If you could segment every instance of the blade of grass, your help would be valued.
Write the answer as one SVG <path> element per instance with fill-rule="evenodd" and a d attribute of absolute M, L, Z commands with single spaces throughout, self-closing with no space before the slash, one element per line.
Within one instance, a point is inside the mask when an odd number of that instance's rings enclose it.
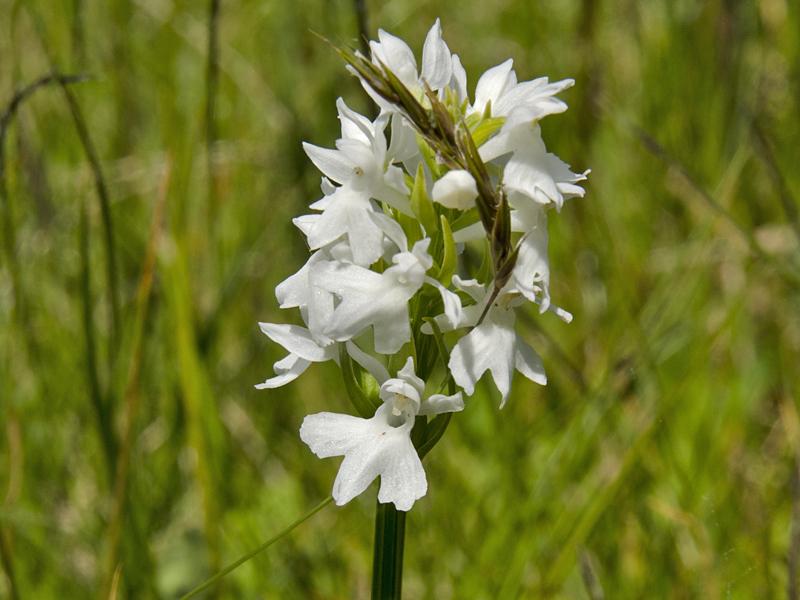
<path fill-rule="evenodd" d="M 220 559 L 219 536 L 219 513 L 217 495 L 220 483 L 217 462 L 227 454 L 222 446 L 223 433 L 217 408 L 211 394 L 207 371 L 202 361 L 197 344 L 191 290 L 184 242 L 173 233 L 173 247 L 169 253 L 163 253 L 160 270 L 163 274 L 175 356 L 180 398 L 184 406 L 188 428 L 189 443 L 196 456 L 196 475 L 203 507 L 204 528 L 211 569 L 217 570 Z"/>
<path fill-rule="evenodd" d="M 333 499 L 329 496 L 310 511 L 295 521 L 271 538 L 258 547 L 231 563 L 227 566 L 205 581 L 194 588 L 186 594 L 181 596 L 180 600 L 187 600 L 206 590 L 227 575 L 246 562 L 253 558 L 290 533 L 300 525 L 331 503 Z"/>
<path fill-rule="evenodd" d="M 0 208 L 3 214 L 3 255 L 8 266 L 10 277 L 11 295 L 13 299 L 11 324 L 12 332 L 12 339 L 18 339 L 25 355 L 36 354 L 35 347 L 31 339 L 31 328 L 16 249 L 17 245 L 12 206 L 7 185 L 5 167 L 5 143 L 10 126 L 23 103 L 39 89 L 58 83 L 69 85 L 84 80 L 83 76 L 52 73 L 38 78 L 30 84 L 19 89 L 15 92 L 0 114 Z M 13 503 L 17 495 L 20 482 L 21 460 L 15 460 L 21 453 L 21 445 L 19 437 L 19 420 L 13 406 L 9 406 L 8 424 L 9 456 L 11 460 L 8 491 L 4 504 L 4 508 Z M 14 562 L 10 531 L 4 526 L 0 526 L 0 559 L 8 584 L 8 592 L 11 598 L 15 600 L 20 597 L 19 589 Z M 19 335 L 14 335 L 13 330 L 19 331 Z M 19 452 L 14 451 L 15 444 Z"/>
<path fill-rule="evenodd" d="M 120 541 L 128 495 L 127 491 L 136 419 L 140 403 L 139 380 L 144 348 L 144 327 L 147 320 L 153 281 L 156 269 L 157 250 L 161 232 L 164 206 L 168 190 L 171 168 L 167 163 L 154 206 L 148 241 L 136 295 L 132 331 L 126 338 L 130 338 L 130 342 L 121 344 L 123 349 L 130 347 L 130 352 L 122 351 L 121 358 L 129 354 L 125 388 L 122 396 L 123 400 L 124 410 L 120 450 L 117 456 L 116 475 L 111 516 L 108 527 L 107 542 L 106 583 L 103 589 L 109 589 L 109 597 L 114 584 L 121 575 L 117 564 Z"/>
<path fill-rule="evenodd" d="M 79 251 L 81 267 L 80 271 L 81 311 L 86 357 L 86 372 L 91 400 L 97 421 L 97 425 L 104 453 L 109 482 L 113 482 L 114 476 L 116 449 L 116 442 L 110 413 L 108 409 L 107 401 L 101 387 L 98 371 L 95 331 L 93 320 L 93 304 L 91 284 L 90 232 L 88 211 L 84 201 L 81 206 L 79 226 Z"/>
<path fill-rule="evenodd" d="M 0 529 L 0 557 L 6 577 L 8 586 L 9 596 L 11 600 L 19 600 L 20 596 L 16 575 L 16 571 L 14 567 L 13 555 L 9 538 L 10 537 L 6 527 L 2 526 Z"/>
<path fill-rule="evenodd" d="M 769 175 L 777 189 L 780 202 L 786 218 L 800 243 L 800 217 L 797 205 L 790 191 L 787 183 L 782 173 L 768 136 L 756 118 L 752 122 L 752 134 L 761 151 L 756 154 L 766 165 Z"/>
<path fill-rule="evenodd" d="M 91 170 L 102 217 L 103 235 L 106 257 L 106 270 L 109 302 L 110 306 L 109 327 L 111 343 L 109 345 L 109 370 L 113 364 L 116 342 L 120 327 L 120 317 L 118 281 L 118 273 L 114 227 L 111 212 L 109 191 L 99 158 L 81 107 L 72 89 L 59 78 L 58 82 L 69 111 L 83 151 Z M 44 26 L 38 14 L 31 5 L 24 5 L 34 24 L 43 51 L 53 72 L 59 71 L 56 59 L 50 51 Z"/>
<path fill-rule="evenodd" d="M 34 329 L 30 326 L 17 251 L 16 233 L 14 225 L 13 208 L 8 190 L 5 168 L 6 164 L 5 147 L 9 129 L 18 111 L 28 98 L 40 89 L 52 85 L 70 85 L 87 80 L 85 75 L 65 75 L 57 73 L 51 73 L 40 77 L 31 83 L 17 90 L 12 96 L 0 115 L 0 208 L 3 213 L 3 253 L 9 269 L 11 290 L 15 320 L 26 335 L 19 336 L 23 345 L 29 345 L 29 333 Z"/>
<path fill-rule="evenodd" d="M 221 0 L 209 0 L 207 32 L 207 47 L 205 93 L 205 126 L 206 160 L 208 183 L 208 190 L 207 223 L 209 234 L 211 234 L 216 224 L 218 196 L 217 189 L 217 175 L 214 156 L 214 147 L 217 140 L 216 115 L 216 104 L 219 75 L 219 43 L 218 36 Z"/>

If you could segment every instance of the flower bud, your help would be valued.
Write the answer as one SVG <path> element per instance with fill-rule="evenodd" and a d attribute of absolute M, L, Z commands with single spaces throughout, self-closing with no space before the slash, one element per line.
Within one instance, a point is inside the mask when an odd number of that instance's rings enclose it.
<path fill-rule="evenodd" d="M 462 210 L 466 210 L 474 206 L 474 202 L 478 195 L 478 192 L 475 180 L 471 174 L 465 170 L 454 170 L 447 173 L 440 179 L 433 184 L 432 195 L 433 200 L 448 208 L 452 208 Z"/>

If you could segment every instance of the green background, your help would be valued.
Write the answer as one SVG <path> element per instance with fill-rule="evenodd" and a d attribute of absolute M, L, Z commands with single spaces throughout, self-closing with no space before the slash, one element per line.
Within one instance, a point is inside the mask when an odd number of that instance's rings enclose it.
<path fill-rule="evenodd" d="M 592 168 L 585 199 L 571 201 L 550 223 L 553 300 L 575 314 L 572 325 L 530 309 L 520 326 L 544 358 L 551 382 L 544 389 L 519 377 L 504 411 L 485 381 L 426 461 L 430 491 L 408 517 L 404 589 L 406 598 L 798 598 L 789 576 L 800 560 L 800 504 L 797 475 L 800 446 L 800 226 L 796 215 L 800 193 L 800 5 L 790 0 L 721 0 L 367 2 L 369 33 L 382 27 L 406 39 L 419 55 L 426 30 L 441 16 L 446 40 L 466 66 L 471 91 L 481 71 L 512 56 L 520 79 L 575 77 L 577 86 L 562 95 L 571 109 L 542 123 L 546 144 L 579 171 Z M 221 0 L 218 18 L 218 62 L 212 128 L 207 117 L 209 3 L 185 0 L 0 0 L 0 111 L 19 88 L 53 69 L 92 76 L 72 88 L 73 107 L 57 84 L 39 89 L 21 106 L 6 135 L 0 297 L 0 598 L 174 598 L 285 527 L 329 495 L 338 461 L 316 459 L 296 435 L 304 415 L 321 410 L 352 412 L 334 364 L 314 365 L 299 381 L 276 391 L 255 391 L 284 352 L 258 332 L 256 321 L 296 321 L 298 315 L 278 312 L 273 287 L 303 264 L 307 249 L 289 220 L 319 196 L 319 175 L 301 151 L 301 140 L 331 147 L 338 133 L 335 97 L 367 111 L 366 98 L 334 53 L 311 32 L 342 42 L 357 44 L 358 27 L 352 0 Z M 231 575 L 208 598 L 367 598 L 369 593 L 375 486 L 344 508 L 330 506 Z M 107 189 L 109 228 L 76 124 L 76 114 L 92 141 Z M 115 268 L 109 277 L 109 233 Z"/>

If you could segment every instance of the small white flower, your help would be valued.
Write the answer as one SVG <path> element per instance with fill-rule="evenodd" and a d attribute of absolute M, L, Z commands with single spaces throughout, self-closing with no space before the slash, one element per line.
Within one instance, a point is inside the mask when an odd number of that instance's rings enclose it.
<path fill-rule="evenodd" d="M 425 282 L 425 273 L 432 265 L 432 260 L 427 250 L 430 240 L 425 239 L 416 243 L 411 252 L 401 252 L 392 257 L 393 265 L 380 274 L 359 266 L 325 261 L 319 263 L 310 271 L 313 284 L 337 296 L 340 300 L 323 331 L 326 336 L 338 341 L 350 340 L 371 325 L 374 329 L 375 351 L 384 354 L 396 353 L 409 339 L 411 334 L 407 303 Z"/>
<path fill-rule="evenodd" d="M 508 192 L 517 192 L 543 205 L 552 204 L 559 211 L 566 199 L 584 196 L 586 190 L 575 184 L 586 179 L 589 171 L 579 174 L 571 172 L 570 167 L 554 154 L 547 152 L 538 124 L 529 122 L 503 130 L 480 148 L 480 155 L 484 161 L 489 161 L 512 152 L 503 172 L 503 185 Z"/>
<path fill-rule="evenodd" d="M 476 383 L 487 370 L 491 373 L 493 380 L 501 395 L 501 409 L 505 404 L 510 390 L 513 373 L 517 370 L 529 379 L 541 385 L 546 385 L 547 380 L 541 358 L 515 331 L 515 316 L 514 309 L 519 303 L 519 295 L 512 293 L 501 293 L 494 301 L 481 323 L 477 324 L 491 294 L 491 287 L 480 284 L 475 280 L 462 281 L 457 275 L 452 279 L 456 286 L 471 296 L 476 303 L 462 309 L 460 322 L 454 327 L 448 325 L 448 320 L 437 316 L 437 322 L 443 331 L 465 327 L 472 327 L 471 331 L 458 341 L 451 353 L 448 367 L 456 383 L 469 395 L 473 394 Z M 423 332 L 429 332 L 428 328 L 423 328 Z"/>
<path fill-rule="evenodd" d="M 475 101 L 470 112 L 484 113 L 488 104 L 491 103 L 491 117 L 510 117 L 513 113 L 517 113 L 516 118 L 529 121 L 538 120 L 548 115 L 560 113 L 567 110 L 567 104 L 554 96 L 575 84 L 573 79 L 567 79 L 551 83 L 547 77 L 543 77 L 519 83 L 513 68 L 513 60 L 509 59 L 503 63 L 487 70 L 480 78 L 476 86 Z"/>
<path fill-rule="evenodd" d="M 311 205 L 314 209 L 323 208 L 323 212 L 313 221 L 308 229 L 307 240 L 310 249 L 315 250 L 331 244 L 343 238 L 347 240 L 355 264 L 368 266 L 380 258 L 384 251 L 382 231 L 375 224 L 370 215 L 377 212 L 367 191 L 355 189 L 349 183 L 339 187 L 320 201 Z"/>
<path fill-rule="evenodd" d="M 421 90 L 425 81 L 432 90 L 438 90 L 449 84 L 452 76 L 452 59 L 449 49 L 443 39 L 440 20 L 438 18 L 427 34 L 423 47 L 422 64 L 422 72 L 418 74 L 416 61 L 412 50 L 403 40 L 381 29 L 378 34 L 379 42 L 371 41 L 370 45 L 373 61 L 383 63 L 398 77 L 403 84 L 413 92 Z"/>
<path fill-rule="evenodd" d="M 318 169 L 327 177 L 336 182 L 362 192 L 368 196 L 386 202 L 404 213 L 411 215 L 407 196 L 408 192 L 401 169 L 393 165 L 388 154 L 384 131 L 389 121 L 389 115 L 381 115 L 374 122 L 351 110 L 340 97 L 337 104 L 341 126 L 342 136 L 336 143 L 336 149 L 328 149 L 304 142 L 303 147 L 306 153 Z"/>
<path fill-rule="evenodd" d="M 451 54 L 447 45 L 443 40 L 440 20 L 438 18 L 426 36 L 422 56 L 422 71 L 418 73 L 416 60 L 413 52 L 403 40 L 383 30 L 379 30 L 378 41 L 370 41 L 372 63 L 385 65 L 417 98 L 424 106 L 428 103 L 424 93 L 426 84 L 432 91 L 438 91 L 441 98 L 446 87 L 453 86 L 460 99 L 466 99 L 466 74 L 457 56 Z M 398 109 L 375 92 L 363 79 L 362 85 L 367 93 L 381 109 L 381 114 L 396 113 Z"/>
<path fill-rule="evenodd" d="M 478 196 L 478 192 L 475 180 L 471 174 L 465 170 L 453 170 L 448 172 L 441 178 L 434 182 L 432 190 L 432 199 L 437 202 L 448 208 L 463 210 L 467 210 L 475 205 L 475 200 Z"/>
<path fill-rule="evenodd" d="M 452 396 L 435 395 L 423 399 L 424 382 L 414 374 L 413 362 L 410 357 L 395 378 L 388 378 L 388 373 L 377 373 L 376 377 L 381 381 L 380 397 L 384 401 L 371 419 L 365 419 L 348 415 L 326 412 L 306 416 L 300 430 L 300 437 L 318 457 L 345 456 L 333 485 L 333 496 L 337 506 L 345 504 L 363 492 L 377 476 L 382 477 L 377 500 L 383 503 L 394 503 L 398 510 L 407 511 L 427 492 L 427 483 L 424 469 L 418 454 L 411 441 L 410 435 L 417 415 L 459 411 L 463 409 L 463 401 L 460 392 Z"/>

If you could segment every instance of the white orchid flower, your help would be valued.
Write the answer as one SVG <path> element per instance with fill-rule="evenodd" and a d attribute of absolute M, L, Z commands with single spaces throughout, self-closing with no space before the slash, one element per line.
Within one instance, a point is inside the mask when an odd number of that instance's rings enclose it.
<path fill-rule="evenodd" d="M 523 234 L 518 243 L 519 248 L 515 265 L 510 278 L 503 291 L 507 293 L 518 292 L 529 300 L 538 304 L 540 312 L 552 311 L 568 323 L 572 320 L 572 315 L 566 311 L 551 304 L 550 291 L 550 270 L 547 249 L 548 239 L 546 206 L 530 201 L 527 197 L 517 198 L 517 193 L 511 193 L 508 200 L 521 208 L 511 210 L 511 231 Z M 454 242 L 463 243 L 484 238 L 485 234 L 482 224 L 479 222 L 454 232 Z"/>
<path fill-rule="evenodd" d="M 508 60 L 486 71 L 477 82 L 475 93 L 475 102 L 468 111 L 483 114 L 490 104 L 492 117 L 509 117 L 514 113 L 519 113 L 518 119 L 531 121 L 540 119 L 548 115 L 561 113 L 567 110 L 567 104 L 554 96 L 575 84 L 573 79 L 567 79 L 550 83 L 547 76 L 519 83 L 513 67 L 513 59 Z"/>
<path fill-rule="evenodd" d="M 356 264 L 368 266 L 380 258 L 384 252 L 382 231 L 375 224 L 370 215 L 377 211 L 367 191 L 356 189 L 348 183 L 336 188 L 333 192 L 311 206 L 311 208 L 324 210 L 311 224 L 307 233 L 307 242 L 311 250 L 317 250 L 344 238 L 348 242 L 353 260 Z"/>
<path fill-rule="evenodd" d="M 367 419 L 336 413 L 325 412 L 306 416 L 300 430 L 300 437 L 319 458 L 345 456 L 333 485 L 333 496 L 337 505 L 343 505 L 362 493 L 377 476 L 381 478 L 378 500 L 383 503 L 394 503 L 398 510 L 407 511 L 427 492 L 427 482 L 423 466 L 410 437 L 416 416 L 437 414 L 463 410 L 464 404 L 460 393 L 449 396 L 436 394 L 424 399 L 424 382 L 415 375 L 413 359 L 409 358 L 395 378 L 390 378 L 385 370 L 373 373 L 381 384 L 380 395 L 383 402 L 372 418 Z"/>
<path fill-rule="evenodd" d="M 559 211 L 565 200 L 575 197 L 583 197 L 586 190 L 575 184 L 588 178 L 589 171 L 579 174 L 572 172 L 569 166 L 554 154 L 548 153 L 542 139 L 539 125 L 529 122 L 500 133 L 481 147 L 479 152 L 484 161 L 489 161 L 509 153 L 512 153 L 504 168 L 502 180 L 505 188 L 508 192 L 517 192 L 543 205 L 552 205 Z"/>
<path fill-rule="evenodd" d="M 448 367 L 456 383 L 470 396 L 474 393 L 475 384 L 488 369 L 501 395 L 501 409 L 505 404 L 510 390 L 513 373 L 517 370 L 529 379 L 541 385 L 546 385 L 547 379 L 541 359 L 537 353 L 515 331 L 515 308 L 519 306 L 520 296 L 516 293 L 501 293 L 494 301 L 480 324 L 478 322 L 491 295 L 491 286 L 484 286 L 473 279 L 465 281 L 454 275 L 453 282 L 457 287 L 472 297 L 475 303 L 462 309 L 459 320 L 454 327 L 444 315 L 435 318 L 442 332 L 465 327 L 473 328 L 457 342 L 451 353 Z M 422 331 L 430 334 L 431 328 L 425 326 Z"/>
<path fill-rule="evenodd" d="M 441 20 L 437 19 L 427 34 L 423 47 L 421 72 L 418 72 L 416 59 L 412 50 L 403 40 L 381 29 L 377 32 L 379 40 L 370 42 L 372 61 L 376 64 L 384 64 L 425 105 L 424 91 L 426 84 L 432 91 L 439 91 L 454 83 L 456 87 L 466 88 L 466 74 L 457 56 L 452 55 L 442 36 Z M 396 112 L 396 108 L 378 95 L 362 79 L 362 84 L 365 90 L 381 109 L 382 114 Z"/>
<path fill-rule="evenodd" d="M 391 258 L 392 265 L 381 274 L 355 265 L 332 261 L 321 261 L 308 272 L 313 288 L 333 294 L 341 299 L 322 330 L 322 335 L 338 341 L 348 340 L 358 335 L 369 326 L 373 326 L 376 351 L 382 354 L 394 354 L 410 339 L 411 332 L 407 306 L 412 296 L 426 283 L 436 288 L 442 299 L 444 307 L 443 317 L 450 325 L 460 320 L 461 303 L 458 296 L 436 280 L 425 275 L 434 263 L 427 250 L 431 239 L 419 240 L 409 252 L 406 237 L 399 224 L 383 213 L 377 212 L 371 215 L 373 222 L 400 251 Z"/>
<path fill-rule="evenodd" d="M 384 131 L 389 121 L 389 115 L 379 116 L 374 122 L 350 109 L 340 97 L 337 101 L 342 137 L 336 141 L 336 149 L 325 148 L 304 142 L 303 148 L 316 167 L 327 177 L 338 183 L 365 194 L 369 197 L 383 201 L 406 214 L 411 215 L 407 189 L 401 168 L 391 164 L 392 159 L 388 154 Z"/>
<path fill-rule="evenodd" d="M 411 334 L 407 303 L 425 282 L 425 273 L 432 265 L 432 260 L 427 250 L 430 240 L 426 239 L 416 243 L 411 252 L 400 252 L 393 257 L 393 265 L 380 274 L 356 265 L 324 260 L 314 266 L 310 274 L 313 285 L 336 295 L 340 300 L 322 332 L 338 342 L 352 339 L 368 327 L 373 326 L 376 351 L 383 354 L 394 354 L 409 340 Z"/>

